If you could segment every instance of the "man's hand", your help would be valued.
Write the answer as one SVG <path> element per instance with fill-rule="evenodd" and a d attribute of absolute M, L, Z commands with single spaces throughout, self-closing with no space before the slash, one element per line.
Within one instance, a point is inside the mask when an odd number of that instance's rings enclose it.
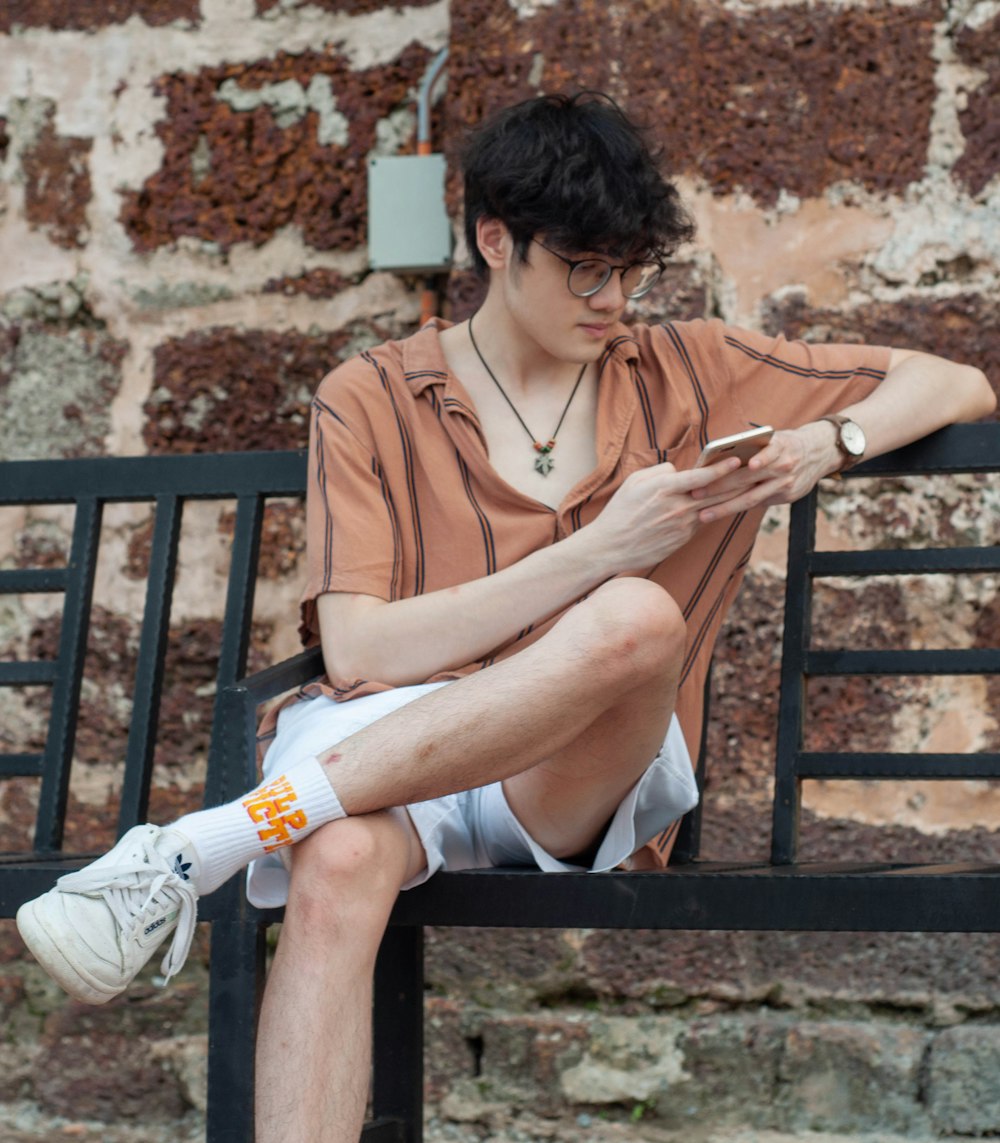
<path fill-rule="evenodd" d="M 738 458 L 729 458 L 713 465 L 680 472 L 669 462 L 641 469 L 627 477 L 599 516 L 577 534 L 592 545 L 593 556 L 608 575 L 654 566 L 688 542 L 701 525 L 700 513 L 706 506 L 727 503 L 735 493 L 727 484 L 740 467 Z"/>
<path fill-rule="evenodd" d="M 836 470 L 842 458 L 836 446 L 836 434 L 830 422 L 811 422 L 795 430 L 782 430 L 775 432 L 770 443 L 753 457 L 747 465 L 706 486 L 692 491 L 692 498 L 700 502 L 699 522 L 706 523 L 756 507 L 790 503 L 807 494 L 821 478 Z"/>

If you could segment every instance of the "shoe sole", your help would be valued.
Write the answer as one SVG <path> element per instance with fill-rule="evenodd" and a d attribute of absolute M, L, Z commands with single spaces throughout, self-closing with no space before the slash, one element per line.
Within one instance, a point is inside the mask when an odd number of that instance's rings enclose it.
<path fill-rule="evenodd" d="M 35 907 L 38 901 L 29 901 L 17 911 L 16 924 L 21 937 L 34 957 L 53 980 L 75 1000 L 94 1005 L 104 1004 L 120 994 L 124 989 L 113 990 L 86 976 L 68 959 L 60 945 L 47 930 Z"/>

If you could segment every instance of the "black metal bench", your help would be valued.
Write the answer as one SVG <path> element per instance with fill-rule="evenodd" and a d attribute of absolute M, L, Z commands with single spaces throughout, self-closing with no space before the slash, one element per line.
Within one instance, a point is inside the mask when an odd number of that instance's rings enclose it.
<path fill-rule="evenodd" d="M 376 982 L 373 1118 L 363 1139 L 417 1143 L 421 1137 L 423 1082 L 423 926 L 716 930 L 1000 932 L 1000 864 L 805 863 L 797 859 L 800 782 L 808 778 L 1000 778 L 1000 754 L 816 753 L 803 749 L 804 686 L 809 676 L 1000 674 L 1000 648 L 879 651 L 860 649 L 821 651 L 810 648 L 812 582 L 821 577 L 1000 571 L 1000 550 L 994 547 L 836 552 L 814 551 L 815 495 L 794 506 L 791 515 L 771 856 L 767 864 L 699 861 L 700 811 L 688 815 L 668 872 L 551 876 L 520 869 L 443 874 L 399 898 L 380 954 Z M 237 512 L 205 800 L 208 805 L 238 796 L 251 783 L 257 705 L 313 678 L 322 666 L 315 650 L 241 681 L 246 657 L 264 498 L 302 494 L 306 474 L 302 453 L 0 464 L 0 504 L 77 503 L 73 546 L 67 570 L 0 571 L 0 592 L 66 591 L 66 602 L 58 662 L 0 664 L 0 685 L 49 683 L 54 689 L 49 738 L 44 755 L 0 759 L 0 775 L 35 774 L 43 779 L 34 852 L 0 857 L 0 917 L 11 917 L 21 902 L 45 890 L 59 874 L 83 862 L 60 848 L 102 503 L 120 500 L 154 500 L 157 512 L 120 816 L 120 832 L 145 819 L 181 506 L 184 498 L 236 498 Z M 209 1143 L 252 1140 L 253 1030 L 265 966 L 264 929 L 282 915 L 248 906 L 238 877 L 201 903 L 200 918 L 212 922 L 208 1134 Z M 855 477 L 1000 472 L 1000 424 L 954 427 L 853 471 Z"/>

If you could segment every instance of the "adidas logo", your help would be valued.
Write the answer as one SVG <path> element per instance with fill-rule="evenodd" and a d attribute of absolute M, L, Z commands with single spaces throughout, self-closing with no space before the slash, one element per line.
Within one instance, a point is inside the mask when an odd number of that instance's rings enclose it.
<path fill-rule="evenodd" d="M 184 880 L 190 880 L 187 871 L 191 868 L 192 862 L 183 862 L 183 854 L 179 853 L 174 857 L 173 869 L 173 873 Z"/>
<path fill-rule="evenodd" d="M 158 919 L 150 923 L 143 931 L 143 936 L 147 937 L 158 930 L 162 926 L 169 924 L 175 921 L 178 915 L 178 910 L 174 909 Z"/>

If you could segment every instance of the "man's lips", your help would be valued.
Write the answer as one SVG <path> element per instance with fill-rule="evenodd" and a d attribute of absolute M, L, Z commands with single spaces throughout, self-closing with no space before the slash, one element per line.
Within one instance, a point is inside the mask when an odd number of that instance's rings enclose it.
<path fill-rule="evenodd" d="M 610 328 L 610 324 L 594 323 L 580 323 L 581 328 L 593 336 L 598 337 L 605 336 Z"/>

